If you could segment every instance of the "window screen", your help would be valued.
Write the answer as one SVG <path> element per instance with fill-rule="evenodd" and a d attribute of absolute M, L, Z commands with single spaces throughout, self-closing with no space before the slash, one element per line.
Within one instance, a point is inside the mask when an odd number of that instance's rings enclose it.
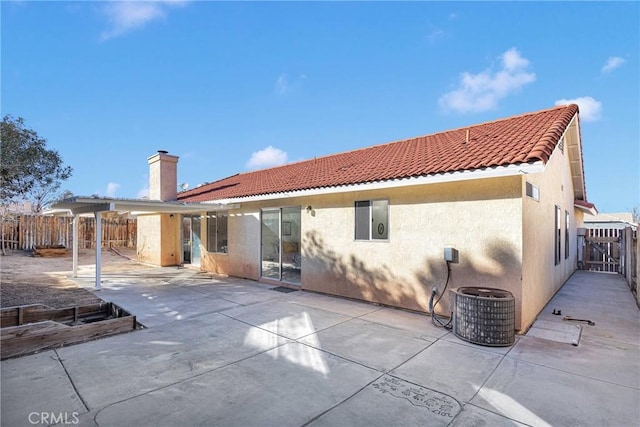
<path fill-rule="evenodd" d="M 355 240 L 370 240 L 370 226 L 371 222 L 370 211 L 371 201 L 355 201 Z"/>

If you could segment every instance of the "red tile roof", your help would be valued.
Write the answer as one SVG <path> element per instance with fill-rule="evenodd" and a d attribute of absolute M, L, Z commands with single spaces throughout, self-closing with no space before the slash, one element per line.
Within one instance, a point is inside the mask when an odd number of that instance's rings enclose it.
<path fill-rule="evenodd" d="M 181 201 L 197 202 L 260 195 L 291 191 L 339 186 L 430 175 L 441 173 L 536 162 L 547 162 L 559 139 L 578 110 L 578 105 L 572 104 L 438 133 L 298 162 L 272 168 L 239 174 L 180 193 L 177 199 Z"/>
<path fill-rule="evenodd" d="M 582 208 L 587 211 L 592 211 L 597 214 L 598 212 L 596 207 L 595 204 L 582 200 L 574 200 L 574 206 L 581 208 Z"/>

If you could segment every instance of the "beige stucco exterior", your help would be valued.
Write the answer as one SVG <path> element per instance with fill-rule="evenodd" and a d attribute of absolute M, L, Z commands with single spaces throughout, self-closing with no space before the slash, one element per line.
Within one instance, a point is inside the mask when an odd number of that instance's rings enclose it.
<path fill-rule="evenodd" d="M 179 265 L 182 261 L 181 257 L 180 224 L 180 215 L 174 214 L 152 214 L 148 215 L 138 215 L 137 232 L 137 255 L 139 261 L 161 266 Z M 162 150 L 148 158 L 149 172 L 149 200 L 172 201 L 177 199 L 177 168 L 178 156 L 169 155 Z"/>
<path fill-rule="evenodd" d="M 200 268 L 206 271 L 263 281 L 261 277 L 261 217 L 263 209 L 293 207 L 300 210 L 300 288 L 309 290 L 426 312 L 433 288 L 443 296 L 436 312 L 447 315 L 451 312 L 451 293 L 444 288 L 447 281 L 447 264 L 443 257 L 444 248 L 453 247 L 459 251 L 459 263 L 452 265 L 447 290 L 465 286 L 491 287 L 511 291 L 516 301 L 515 329 L 523 332 L 532 324 L 537 315 L 577 267 L 577 228 L 582 226 L 583 213 L 573 207 L 575 199 L 584 196 L 581 155 L 576 156 L 575 151 L 580 149 L 577 123 L 564 134 L 571 142 L 571 150 L 557 148 L 543 167 L 528 170 L 543 172 L 528 173 L 517 168 L 508 174 L 468 175 L 458 181 L 440 182 L 418 182 L 402 186 L 353 186 L 351 190 L 309 192 L 306 196 L 277 195 L 260 197 L 250 201 L 239 199 L 228 211 L 227 253 L 207 253 L 207 213 L 202 211 Z M 140 260 L 160 265 L 177 265 L 181 263 L 180 215 L 150 215 L 138 217 L 138 253 Z M 355 201 L 388 200 L 388 239 L 364 241 L 355 239 Z M 559 263 L 555 264 L 555 206 L 561 209 L 561 246 Z M 536 201 L 526 195 L 527 181 L 539 189 L 539 197 Z M 565 212 L 569 218 L 568 238 L 565 237 Z M 170 168 L 175 164 L 169 159 L 165 164 Z M 157 180 L 155 185 L 169 185 Z"/>
<path fill-rule="evenodd" d="M 557 148 L 541 173 L 363 191 L 348 192 L 246 203 L 242 203 L 240 209 L 229 211 L 229 254 L 207 254 L 203 267 L 209 271 L 260 280 L 260 211 L 265 208 L 298 206 L 301 211 L 302 241 L 301 288 L 420 311 L 428 311 L 429 297 L 434 286 L 442 294 L 447 279 L 447 265 L 443 258 L 444 247 L 455 247 L 460 253 L 460 262 L 452 265 L 448 289 L 466 286 L 494 287 L 510 291 L 516 299 L 516 329 L 526 331 L 540 311 L 577 267 L 577 228 L 582 226 L 582 212 L 574 208 L 574 192 L 568 154 Z M 354 239 L 355 201 L 384 199 L 389 201 L 389 239 L 385 241 L 358 241 Z M 561 246 L 559 263 L 555 265 L 555 206 L 561 208 Z M 539 201 L 526 196 L 526 182 L 534 184 L 540 191 Z M 446 292 L 437 311 L 443 314 L 450 313 L 450 293 Z M 569 216 L 568 256 L 565 257 L 565 211 Z M 312 212 L 306 211 L 305 206 L 312 206 Z"/>
<path fill-rule="evenodd" d="M 494 287 L 510 291 L 516 299 L 516 329 L 524 330 L 575 269 L 577 256 L 576 226 L 582 218 L 574 211 L 570 177 L 564 172 L 564 156 L 554 154 L 544 173 L 356 192 L 340 193 L 248 203 L 229 211 L 228 233 L 229 247 L 227 254 L 208 253 L 206 220 L 203 216 L 201 230 L 202 250 L 201 269 L 210 272 L 259 280 L 261 271 L 260 221 L 261 209 L 276 207 L 299 207 L 301 214 L 301 289 L 336 295 L 426 312 L 433 287 L 442 293 L 447 279 L 447 265 L 443 257 L 444 247 L 454 247 L 459 251 L 460 263 L 452 264 L 448 289 L 466 286 Z M 167 215 L 139 216 L 139 260 L 160 265 L 180 265 L 180 221 Z M 384 241 L 358 241 L 354 239 L 355 201 L 385 199 L 389 201 L 389 239 Z M 560 265 L 554 266 L 554 209 L 557 204 L 570 213 L 570 251 L 568 259 L 564 259 L 564 235 Z M 524 196 L 526 180 L 540 188 L 540 200 L 536 201 Z M 443 314 L 450 313 L 450 292 L 445 292 L 437 311 Z M 312 212 L 306 211 L 305 206 L 312 206 Z"/>
<path fill-rule="evenodd" d="M 139 215 L 137 222 L 137 256 L 139 261 L 161 266 L 167 266 L 178 265 L 181 263 L 180 232 L 180 215 L 168 214 L 157 214 L 153 215 Z"/>
<path fill-rule="evenodd" d="M 159 152 L 148 158 L 149 170 L 149 200 L 158 200 L 169 201 L 176 200 L 177 196 L 177 169 L 178 157 L 170 155 L 163 151 Z"/>
<path fill-rule="evenodd" d="M 488 286 L 511 290 L 519 298 L 520 280 L 520 234 L 521 224 L 520 186 L 518 177 L 504 178 L 421 186 L 319 197 L 311 202 L 316 214 L 312 216 L 303 214 L 303 241 L 302 288 L 360 299 L 414 310 L 427 311 L 432 288 L 437 288 L 439 294 L 443 292 L 447 277 L 447 266 L 443 254 L 445 247 L 454 247 L 459 251 L 460 263 L 451 265 L 451 275 L 448 289 L 464 286 Z M 389 241 L 354 241 L 354 201 L 368 199 L 385 199 L 389 201 Z M 449 292 L 445 293 L 438 311 L 449 314 Z M 504 221 L 496 221 L 495 212 L 504 212 Z"/>
<path fill-rule="evenodd" d="M 201 229 L 202 269 L 214 273 L 260 280 L 261 270 L 260 218 L 262 209 L 278 207 L 299 207 L 301 214 L 301 289 L 336 295 L 426 312 L 433 287 L 442 293 L 447 279 L 447 265 L 443 257 L 444 247 L 454 247 L 459 251 L 460 263 L 452 264 L 448 289 L 466 286 L 494 287 L 510 291 L 516 299 L 516 329 L 525 331 L 548 301 L 577 267 L 577 226 L 581 225 L 581 214 L 573 209 L 572 182 L 564 153 L 554 153 L 543 173 L 331 194 L 241 203 L 240 208 L 229 210 L 228 235 L 228 254 L 207 253 L 207 231 L 204 213 Z M 384 241 L 358 241 L 354 239 L 355 201 L 384 199 L 389 201 L 389 239 Z M 569 258 L 564 257 L 564 228 L 563 224 L 561 263 L 554 265 L 554 211 L 556 204 L 570 215 Z M 160 225 L 151 216 L 143 219 L 138 228 L 147 236 L 146 227 L 174 230 L 174 234 L 163 232 L 161 246 L 179 249 L 179 227 L 169 222 Z M 153 252 L 152 240 L 140 240 L 139 256 L 143 260 L 164 265 L 180 264 L 167 251 Z M 540 188 L 539 202 L 525 196 L 525 187 L 527 180 Z M 450 314 L 450 294 L 446 291 L 436 311 L 442 314 Z"/>
<path fill-rule="evenodd" d="M 358 192 L 340 193 L 248 203 L 242 203 L 241 208 L 229 212 L 229 254 L 206 254 L 205 226 L 202 232 L 203 260 L 201 266 L 207 271 L 260 280 L 260 209 L 295 206 L 301 210 L 302 243 L 301 288 L 421 311 L 428 311 L 429 296 L 434 287 L 443 292 L 447 276 L 447 265 L 443 257 L 444 247 L 455 247 L 460 252 L 460 264 L 453 264 L 448 289 L 463 286 L 487 286 L 510 290 L 519 302 L 521 295 L 522 213 L 521 180 L 519 176 Z M 358 241 L 354 240 L 355 200 L 385 199 L 389 201 L 389 239 L 385 241 Z M 449 314 L 449 292 L 445 292 L 438 311 Z M 306 206 L 312 206 L 311 213 L 306 210 Z"/>
<path fill-rule="evenodd" d="M 523 325 L 529 326 L 538 314 L 577 268 L 578 239 L 577 229 L 583 225 L 583 213 L 574 207 L 574 189 L 569 164 L 570 160 L 567 151 L 557 147 L 546 165 L 544 173 L 525 175 L 522 179 L 523 228 L 522 233 L 523 260 L 522 271 L 523 283 L 522 292 L 523 300 L 522 313 Z M 555 221 L 556 205 L 561 209 L 561 239 L 559 264 L 555 263 L 556 226 Z M 539 200 L 535 200 L 525 195 L 525 182 L 530 182 L 539 188 Z M 565 214 L 569 215 L 569 234 L 567 242 L 565 234 Z M 565 251 L 567 243 L 569 245 L 568 256 Z"/>

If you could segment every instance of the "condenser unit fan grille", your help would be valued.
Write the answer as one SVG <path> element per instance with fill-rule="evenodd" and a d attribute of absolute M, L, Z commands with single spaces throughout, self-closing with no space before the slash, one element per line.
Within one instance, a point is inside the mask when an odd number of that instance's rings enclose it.
<path fill-rule="evenodd" d="M 455 296 L 454 301 L 454 333 L 462 339 L 472 343 L 488 346 L 511 346 L 515 340 L 515 303 L 513 295 L 507 291 L 493 288 L 471 287 L 463 287 L 453 291 Z"/>

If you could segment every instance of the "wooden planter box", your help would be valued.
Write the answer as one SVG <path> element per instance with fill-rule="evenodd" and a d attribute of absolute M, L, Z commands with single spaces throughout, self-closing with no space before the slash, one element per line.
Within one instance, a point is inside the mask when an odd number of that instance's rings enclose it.
<path fill-rule="evenodd" d="M 40 304 L 7 308 L 0 310 L 0 360 L 24 355 L 44 350 L 82 342 L 135 330 L 138 325 L 135 317 L 115 304 L 111 303 L 96 304 L 59 309 L 54 309 Z"/>
<path fill-rule="evenodd" d="M 34 256 L 47 257 L 65 257 L 67 254 L 67 250 L 65 246 L 59 245 L 50 245 L 44 246 L 36 245 L 34 248 Z"/>

